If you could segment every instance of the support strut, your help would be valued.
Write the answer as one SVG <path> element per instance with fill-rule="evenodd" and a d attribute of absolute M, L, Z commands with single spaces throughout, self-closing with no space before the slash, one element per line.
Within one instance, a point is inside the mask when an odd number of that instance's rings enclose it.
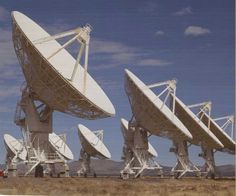
<path fill-rule="evenodd" d="M 96 176 L 95 170 L 91 167 L 91 156 L 87 153 L 86 152 L 83 148 L 81 148 L 80 155 L 81 168 L 77 171 L 78 176 L 80 176 L 87 177 L 87 176 L 92 174 L 95 178 Z"/>
<path fill-rule="evenodd" d="M 120 171 L 120 175 L 122 179 L 128 179 L 131 175 L 135 178 L 140 177 L 144 170 L 158 170 L 161 176 L 162 174 L 162 167 L 155 161 L 153 157 L 148 151 L 148 139 L 147 132 L 143 129 L 137 126 L 135 122 L 136 121 L 130 121 L 128 127 L 131 138 L 127 138 L 124 133 L 124 135 L 125 143 L 123 149 L 123 157 L 125 165 L 124 169 Z"/>
<path fill-rule="evenodd" d="M 188 149 L 187 141 L 183 141 L 177 140 L 179 141 L 173 141 L 173 146 L 174 147 L 170 148 L 170 152 L 174 152 L 177 158 L 177 162 L 175 166 L 172 168 L 171 172 L 174 176 L 174 177 L 179 179 L 179 178 L 183 177 L 186 173 L 190 172 L 191 173 L 195 173 L 196 176 L 200 176 L 200 169 L 199 169 L 189 160 Z"/>
<path fill-rule="evenodd" d="M 216 172 L 215 162 L 214 155 L 214 150 L 212 149 L 208 149 L 210 148 L 204 147 L 202 144 L 201 149 L 202 147 L 202 153 L 199 154 L 199 156 L 203 158 L 205 160 L 204 169 L 203 173 L 205 173 L 205 177 L 209 177 L 213 179 L 215 178 Z"/>

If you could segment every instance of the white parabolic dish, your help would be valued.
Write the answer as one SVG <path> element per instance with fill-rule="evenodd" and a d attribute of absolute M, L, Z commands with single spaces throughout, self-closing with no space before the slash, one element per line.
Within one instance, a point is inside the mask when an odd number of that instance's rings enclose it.
<path fill-rule="evenodd" d="M 91 156 L 97 157 L 102 158 L 100 157 L 110 159 L 111 157 L 111 155 L 109 151 L 101 140 L 90 130 L 86 127 L 80 124 L 78 126 L 78 131 L 80 138 L 81 144 L 85 151 L 85 152 Z"/>
<path fill-rule="evenodd" d="M 179 138 L 184 140 L 187 139 L 192 139 L 192 135 L 179 119 L 175 116 L 172 112 L 165 104 L 163 106 L 163 101 L 156 96 L 154 92 L 147 87 L 140 79 L 136 77 L 133 73 L 126 69 L 125 72 L 126 73 L 125 78 L 125 86 L 126 92 L 129 98 L 132 111 L 138 124 L 152 134 L 173 139 L 174 138 Z"/>
<path fill-rule="evenodd" d="M 151 155 L 154 157 L 157 157 L 158 155 L 156 151 L 152 145 L 148 142 L 148 151 L 150 154 Z M 125 131 L 125 134 L 129 135 L 128 134 L 128 121 L 122 118 L 121 121 L 123 131 Z"/>
<path fill-rule="evenodd" d="M 228 151 L 230 153 L 235 153 L 235 149 L 236 145 L 235 141 L 215 122 L 212 118 L 208 115 L 204 113 L 199 115 L 203 115 L 202 120 L 202 121 L 206 126 L 208 122 L 208 119 L 210 119 L 210 131 L 223 143 L 224 147 L 216 150 L 223 151 Z"/>
<path fill-rule="evenodd" d="M 11 151 L 15 156 L 18 152 L 18 156 L 21 160 L 25 161 L 26 160 L 27 152 L 25 148 L 17 139 L 12 136 L 8 134 L 4 134 L 4 140 L 5 144 Z"/>
<path fill-rule="evenodd" d="M 217 148 L 221 148 L 224 146 L 223 145 L 220 141 L 205 125 L 181 100 L 179 98 L 175 97 L 175 112 L 178 117 L 184 124 L 186 126 L 193 136 L 193 138 L 190 142 L 197 145 L 203 144 L 204 146 L 209 147 L 213 149 Z"/>
<path fill-rule="evenodd" d="M 64 49 L 57 53 L 52 58 L 47 58 L 63 46 L 55 40 L 53 40 L 37 44 L 33 44 L 36 40 L 50 36 L 47 32 L 32 20 L 20 12 L 14 11 L 12 13 L 13 27 L 13 41 L 16 53 L 19 60 L 28 85 L 35 94 L 35 97 L 43 102 L 55 110 L 79 117 L 90 119 L 101 118 L 112 116 L 115 114 L 115 109 L 111 102 L 104 92 L 92 77 L 87 73 L 86 85 L 84 89 L 84 69 L 80 64 L 77 71 L 77 72 L 73 81 L 70 81 L 76 60 Z"/>
<path fill-rule="evenodd" d="M 66 159 L 69 160 L 73 160 L 74 158 L 73 154 L 70 149 L 67 145 L 57 134 L 53 133 L 52 133 L 50 134 L 49 135 L 49 141 L 55 150 Z"/>

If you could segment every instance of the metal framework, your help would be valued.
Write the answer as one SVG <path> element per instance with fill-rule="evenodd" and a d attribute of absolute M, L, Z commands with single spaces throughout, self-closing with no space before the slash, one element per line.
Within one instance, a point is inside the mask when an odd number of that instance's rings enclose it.
<path fill-rule="evenodd" d="M 183 177 L 186 173 L 193 173 L 197 176 L 199 177 L 201 175 L 200 173 L 200 169 L 190 161 L 188 151 L 188 147 L 190 146 L 187 141 L 176 140 L 175 142 L 173 139 L 173 147 L 170 148 L 170 152 L 171 152 L 175 153 L 177 160 L 177 162 L 173 168 L 171 169 L 171 173 L 175 178 L 179 178 Z"/>
<path fill-rule="evenodd" d="M 36 105 L 36 101 L 33 97 L 31 90 L 28 86 L 22 87 L 22 95 L 21 99 L 17 105 L 15 117 L 15 121 L 16 125 L 20 126 L 22 131 L 23 139 L 23 144 L 27 151 L 27 159 L 25 162 L 28 168 L 25 176 L 29 175 L 37 166 L 42 164 L 47 165 L 51 165 L 60 164 L 64 166 L 64 171 L 60 172 L 65 176 L 68 176 L 68 167 L 65 160 L 63 156 L 61 156 L 58 152 L 54 150 L 49 142 L 49 135 L 52 131 L 52 114 L 53 110 L 48 107 L 47 105 L 43 104 Z M 51 174 L 55 173 L 55 170 L 51 169 Z"/>
<path fill-rule="evenodd" d="M 206 163 L 207 167 L 206 168 L 206 172 L 209 173 L 212 178 L 214 178 L 215 174 L 214 161 L 214 152 L 219 151 L 226 152 L 231 154 L 235 154 L 235 141 L 233 137 L 234 120 L 234 116 L 226 116 L 214 119 L 213 119 L 208 115 L 204 113 L 200 115 L 202 116 L 202 122 L 207 125 L 209 120 L 211 121 L 209 128 L 216 137 L 221 141 L 224 146 L 225 147 L 213 149 L 207 148 L 202 147 L 203 152 L 201 155 L 206 159 Z M 225 131 L 231 131 L 230 135 Z M 216 121 L 221 121 L 219 125 Z"/>
<path fill-rule="evenodd" d="M 177 162 L 173 168 L 171 169 L 171 173 L 175 178 L 179 178 L 183 177 L 186 173 L 195 173 L 196 176 L 200 176 L 200 172 L 199 168 L 190 161 L 188 153 L 188 148 L 189 146 L 187 140 L 180 139 L 182 138 L 180 137 L 174 137 L 173 139 L 172 137 L 173 145 L 170 149 L 170 152 L 172 152 L 176 155 L 177 161 Z M 172 100 L 170 107 L 172 111 L 173 115 L 175 115 L 175 109 L 176 89 L 176 85 L 177 81 L 175 80 L 171 80 L 166 82 L 157 83 L 157 85 L 149 85 L 148 87 L 150 88 L 155 87 L 166 86 L 166 88 L 156 96 L 159 97 L 166 93 L 166 95 L 163 102 L 163 105 L 168 103 L 166 103 L 168 99 L 172 99 L 171 102 Z"/>
<path fill-rule="evenodd" d="M 81 94 L 71 83 L 74 79 L 76 74 L 78 74 L 78 68 L 84 51 L 85 49 L 84 64 L 84 83 L 83 91 L 87 90 L 86 89 L 89 45 L 91 26 L 87 25 L 83 27 L 57 34 L 53 36 L 47 37 L 37 40 L 35 40 L 33 44 L 25 35 L 18 26 L 18 25 L 13 19 L 13 41 L 16 54 L 20 63 L 28 85 L 31 88 L 32 96 L 41 101 L 55 110 L 86 119 L 93 119 L 109 117 L 110 115 L 105 113 L 99 108 L 84 97 L 83 92 Z M 75 41 L 80 42 L 80 47 L 71 77 L 69 78 L 65 78 L 58 72 L 55 69 L 48 61 L 66 47 Z M 74 34 L 74 37 L 70 39 L 60 48 L 47 57 L 41 56 L 35 46 L 60 38 L 69 36 Z M 50 100 L 48 95 L 50 92 Z"/>
<path fill-rule="evenodd" d="M 164 90 L 160 92 L 157 96 L 157 98 L 159 98 L 166 93 L 166 95 L 164 99 L 162 107 L 163 107 L 165 103 L 166 104 L 167 101 L 171 94 L 173 95 L 173 102 L 172 111 L 174 115 L 175 111 L 175 102 L 176 88 L 177 80 L 173 79 L 174 80 L 163 81 L 165 82 L 154 83 L 156 84 L 147 85 L 146 87 L 150 89 L 153 88 L 164 86 L 166 86 Z"/>
<path fill-rule="evenodd" d="M 189 146 L 187 141 L 186 140 L 182 140 L 181 137 L 172 137 L 173 145 L 170 149 L 170 152 L 172 152 L 176 155 L 177 161 L 175 165 L 171 170 L 171 174 L 176 178 L 180 178 L 186 174 L 187 173 L 195 173 L 196 177 L 200 175 L 200 171 L 199 168 L 190 161 L 188 153 L 188 148 Z M 175 80 L 171 80 L 166 82 L 157 83 L 157 85 L 150 85 L 147 87 L 151 88 L 154 87 L 166 86 L 165 89 L 158 94 L 157 97 L 160 97 L 166 93 L 166 95 L 163 102 L 163 105 L 166 104 L 168 99 L 172 99 L 172 101 L 170 107 L 172 111 L 173 115 L 175 115 L 175 109 L 176 89 L 176 85 L 177 81 Z"/>
<path fill-rule="evenodd" d="M 210 178 L 214 179 L 216 174 L 216 169 L 215 164 L 214 153 L 217 152 L 213 149 L 211 149 L 203 145 L 201 145 L 202 151 L 199 155 L 199 157 L 202 157 L 205 161 L 205 163 L 203 167 L 203 172 L 200 173 L 205 174 L 205 177 L 212 177 Z"/>
<path fill-rule="evenodd" d="M 70 45 L 75 41 L 77 40 L 80 44 L 80 47 L 71 77 L 70 80 L 73 81 L 77 72 L 80 61 L 85 47 L 85 51 L 84 70 L 85 68 L 84 75 L 84 92 L 86 87 L 86 82 L 88 63 L 89 46 L 90 38 L 90 33 L 92 29 L 92 27 L 88 24 L 81 28 L 80 27 L 72 30 L 67 31 L 51 36 L 39 39 L 40 40 L 36 40 L 33 42 L 35 45 L 40 44 L 54 40 L 62 38 L 73 35 L 75 35 L 74 37 L 70 39 L 57 50 L 47 57 L 47 61 L 48 60 L 54 56 L 63 49 Z"/>
<path fill-rule="evenodd" d="M 204 176 L 207 177 L 215 178 L 216 173 L 216 169 L 214 156 L 215 150 L 203 143 L 200 144 L 202 151 L 203 152 L 199 153 L 199 157 L 201 157 L 204 159 L 205 163 L 203 167 L 203 171 L 201 171 L 201 173 L 206 175 Z M 188 108 L 198 108 L 199 110 L 199 111 L 196 115 L 197 117 L 198 115 L 201 121 L 204 113 L 205 113 L 209 116 L 211 116 L 212 103 L 209 101 L 207 102 L 199 103 L 197 104 L 189 105 Z M 210 119 L 209 117 L 207 124 L 207 127 L 210 131 Z"/>
<path fill-rule="evenodd" d="M 177 161 L 176 165 L 172 168 L 172 172 L 171 172 L 176 178 L 180 178 L 186 174 L 188 172 L 192 172 L 199 176 L 199 174 L 200 170 L 189 160 L 188 151 L 187 140 L 186 136 L 181 138 L 181 134 L 173 134 L 172 136 L 171 131 L 167 134 L 166 132 L 166 136 L 164 133 L 163 136 L 167 137 L 173 141 L 173 146 L 174 147 L 170 148 L 170 151 L 175 153 L 177 160 Z M 172 120 L 175 116 L 175 107 L 176 101 L 175 103 L 176 95 L 176 87 L 177 81 L 173 79 L 174 80 L 170 80 L 163 82 L 161 82 L 145 86 L 142 90 L 159 87 L 163 87 L 164 85 L 164 90 L 160 91 L 157 95 L 156 93 L 156 98 L 163 99 L 162 104 L 160 110 L 166 105 L 168 108 L 168 99 L 170 102 L 169 109 L 171 110 L 172 118 Z M 176 129 L 171 126 L 165 126 L 166 120 L 162 119 L 160 115 L 159 114 L 159 118 L 155 120 L 155 123 L 157 123 L 159 128 L 157 129 L 162 129 L 167 130 L 165 131 Z M 129 99 L 131 106 L 134 101 L 136 100 Z M 162 135 L 161 133 L 160 136 L 162 136 Z M 128 96 L 131 97 L 133 96 Z M 151 100 L 154 101 L 156 100 Z"/>
<path fill-rule="evenodd" d="M 235 119 L 234 115 L 229 115 L 231 116 L 225 116 L 213 119 L 215 121 L 221 121 L 225 120 L 224 124 L 220 127 L 225 131 L 226 131 L 227 128 L 231 125 L 230 137 L 233 139 L 234 137 L 234 117 Z"/>
<path fill-rule="evenodd" d="M 12 177 L 16 177 L 18 175 L 17 172 L 17 164 L 21 163 L 23 160 L 18 156 L 22 153 L 23 149 L 23 148 L 21 150 L 17 150 L 15 154 L 12 152 L 11 151 L 5 143 L 6 151 L 7 151 L 5 161 L 6 165 L 6 169 L 3 171 L 8 175 L 6 176 Z M 19 142 L 23 146 L 23 141 L 19 139 L 17 140 L 13 143 L 11 143 L 12 146 L 17 145 L 15 142 Z"/>
<path fill-rule="evenodd" d="M 81 168 L 77 171 L 77 175 L 81 177 L 81 176 L 86 177 L 89 175 L 93 175 L 95 177 L 97 176 L 94 168 L 92 167 L 91 166 L 91 155 L 85 151 L 87 150 L 83 148 L 83 146 L 82 145 L 80 152 L 80 156 L 79 160 L 81 163 Z M 102 130 L 96 130 L 98 131 L 93 131 L 93 133 L 97 136 L 99 140 L 103 141 L 103 135 L 104 131 Z"/>
<path fill-rule="evenodd" d="M 126 137 L 124 132 L 127 131 L 122 128 L 122 129 L 124 137 L 125 143 L 124 141 L 123 153 L 123 157 L 125 165 L 123 170 L 119 171 L 122 179 L 127 179 L 131 176 L 134 176 L 134 178 L 140 177 L 144 170 L 157 170 L 159 175 L 163 175 L 162 168 L 154 159 L 153 155 L 151 155 L 148 151 L 148 133 L 143 129 L 136 124 L 134 118 L 132 118 L 128 125 L 128 130 L 126 130 L 130 133 L 131 138 Z"/>

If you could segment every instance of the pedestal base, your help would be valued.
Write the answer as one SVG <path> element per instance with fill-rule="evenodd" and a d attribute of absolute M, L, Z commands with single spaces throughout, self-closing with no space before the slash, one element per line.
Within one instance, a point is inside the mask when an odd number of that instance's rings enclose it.
<path fill-rule="evenodd" d="M 8 175 L 7 173 L 8 177 L 17 177 L 18 176 L 17 169 L 16 165 L 9 165 L 7 171 Z"/>

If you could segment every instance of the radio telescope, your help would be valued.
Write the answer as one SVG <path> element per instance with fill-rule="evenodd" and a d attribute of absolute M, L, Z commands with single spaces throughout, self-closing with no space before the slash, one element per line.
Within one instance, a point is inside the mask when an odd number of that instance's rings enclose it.
<path fill-rule="evenodd" d="M 49 142 L 51 145 L 52 150 L 55 151 L 58 156 L 62 159 L 66 161 L 69 161 L 74 159 L 74 156 L 69 147 L 67 146 L 66 141 L 66 134 L 65 134 L 58 135 L 54 133 L 54 132 L 49 134 Z M 50 175 L 56 174 L 56 170 L 55 165 L 54 163 L 48 163 L 47 165 L 47 169 L 43 172 Z M 63 169 L 60 174 L 60 175 L 68 177 L 69 175 L 69 168 L 67 167 L 65 167 L 65 172 Z"/>
<path fill-rule="evenodd" d="M 67 160 L 73 160 L 74 158 L 73 154 L 69 148 L 66 143 L 66 135 L 64 134 L 60 135 L 54 134 L 56 133 L 53 133 L 49 134 L 49 141 L 55 150 L 56 151 Z"/>
<path fill-rule="evenodd" d="M 6 170 L 9 171 L 14 171 L 9 173 L 10 176 L 14 176 L 15 177 L 17 175 L 16 170 L 17 169 L 16 166 L 17 163 L 25 161 L 27 156 L 27 152 L 23 144 L 23 142 L 22 140 L 18 140 L 12 136 L 8 134 L 4 134 L 4 142 L 6 149 L 7 153 L 6 154 L 6 166 L 7 166 Z"/>
<path fill-rule="evenodd" d="M 140 146 L 142 149 L 142 143 L 146 143 L 147 141 L 142 141 L 146 138 L 141 137 L 143 136 L 135 134 L 140 132 L 135 132 L 135 130 L 130 130 L 128 126 L 129 122 L 124 119 L 121 119 L 121 128 L 124 139 L 123 156 L 123 160 L 124 158 L 125 165 L 124 169 L 120 172 L 122 178 L 124 179 L 128 179 L 130 175 L 134 175 L 135 178 L 141 175 L 144 170 L 157 170 L 161 175 L 162 173 L 162 167 L 153 159 L 158 156 L 156 151 L 150 143 L 148 142 L 148 149 L 146 153 L 140 154 L 139 153 L 138 154 Z M 136 141 L 141 141 L 139 142 Z"/>
<path fill-rule="evenodd" d="M 198 155 L 201 156 L 205 161 L 205 171 L 207 176 L 210 175 L 213 179 L 215 175 L 215 173 L 214 149 L 223 148 L 224 146 L 221 142 L 209 129 L 210 121 L 207 122 L 207 127 L 198 117 L 198 115 L 202 112 L 208 112 L 210 116 L 211 110 L 211 102 L 205 102 L 197 104 L 186 106 L 180 99 L 175 96 L 171 101 L 175 100 L 175 113 L 178 117 L 184 124 L 186 126 L 193 136 L 193 139 L 189 141 L 191 144 L 200 145 L 202 149 L 202 153 Z M 200 108 L 200 113 L 199 111 L 196 115 L 192 110 L 191 109 L 195 108 Z M 187 151 L 187 146 L 186 148 L 186 153 Z"/>
<path fill-rule="evenodd" d="M 20 12 L 14 11 L 12 14 L 12 19 L 13 29 L 12 34 L 15 51 L 23 71 L 27 83 L 22 88 L 22 94 L 21 99 L 17 105 L 15 117 L 15 123 L 20 126 L 23 133 L 24 144 L 27 151 L 27 164 L 29 168 L 25 175 L 28 175 L 38 164 L 65 164 L 65 175 L 68 169 L 66 162 L 66 158 L 52 148 L 49 139 L 49 135 L 52 131 L 53 111 L 59 111 L 77 117 L 88 119 L 93 119 L 109 117 L 115 115 L 115 110 L 109 99 L 101 88 L 87 72 L 89 44 L 90 38 L 91 26 L 87 25 L 68 31 L 51 36 L 41 27 L 32 20 Z M 76 41 L 81 44 L 76 61 L 65 48 Z M 67 37 L 74 36 L 62 45 L 55 40 Z M 82 55 L 84 52 L 84 68 L 81 64 Z"/>
<path fill-rule="evenodd" d="M 94 177 L 96 177 L 96 174 L 93 168 L 91 168 L 90 161 L 90 157 L 95 157 L 101 159 L 110 159 L 111 155 L 109 151 L 103 143 L 103 130 L 93 131 L 93 132 L 86 127 L 80 124 L 78 126 L 78 131 L 79 137 L 81 144 L 82 147 L 80 153 L 80 159 L 82 163 L 81 168 L 77 172 L 79 176 L 82 176 L 87 177 L 88 174 L 93 174 Z"/>
<path fill-rule="evenodd" d="M 224 146 L 224 148 L 218 148 L 215 150 L 225 152 L 232 154 L 235 154 L 235 150 L 236 144 L 233 138 L 234 126 L 234 117 L 233 115 L 229 116 L 226 116 L 213 119 L 207 114 L 207 113 L 203 112 L 199 114 L 200 118 L 205 125 L 208 126 L 209 121 L 210 122 L 209 127 L 210 127 L 210 131 L 221 141 Z M 231 136 L 229 136 L 226 132 L 227 128 L 231 129 Z M 221 120 L 221 126 L 218 124 Z M 231 124 L 231 128 L 230 126 Z"/>
<path fill-rule="evenodd" d="M 173 107 L 170 109 L 166 104 L 167 100 L 170 99 L 170 95 L 174 95 L 172 96 L 175 97 L 176 89 L 176 80 L 171 80 L 150 85 L 146 85 L 130 71 L 126 69 L 125 72 L 125 89 L 128 96 L 133 115 L 129 123 L 129 129 L 135 130 L 138 134 L 142 135 L 143 141 L 147 141 L 147 131 L 151 134 L 172 139 L 174 147 L 170 149 L 173 151 L 173 149 L 177 157 L 178 163 L 176 166 L 179 174 L 178 177 L 182 176 L 187 172 L 199 172 L 199 169 L 193 165 L 190 161 L 186 152 L 186 141 L 192 140 L 192 135 L 180 120 L 175 114 L 175 102 L 173 102 Z M 139 148 L 139 154 L 145 154 L 148 148 L 148 143 L 144 142 L 142 147 Z M 164 86 L 164 89 L 159 94 L 155 94 L 150 88 L 159 87 L 159 89 Z M 160 98 L 166 95 L 163 101 Z"/>

